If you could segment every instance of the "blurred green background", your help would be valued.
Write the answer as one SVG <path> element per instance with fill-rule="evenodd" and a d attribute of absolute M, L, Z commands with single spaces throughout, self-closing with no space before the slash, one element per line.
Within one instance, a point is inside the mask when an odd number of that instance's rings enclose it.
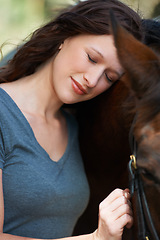
<path fill-rule="evenodd" d="M 58 12 L 62 8 L 69 4 L 73 4 L 79 0 L 0 0 L 0 44 L 3 54 L 4 55 L 13 49 L 19 43 L 38 27 L 42 25 L 46 22 Z M 132 8 L 139 12 L 143 18 L 154 18 L 160 16 L 160 0 L 121 0 Z"/>

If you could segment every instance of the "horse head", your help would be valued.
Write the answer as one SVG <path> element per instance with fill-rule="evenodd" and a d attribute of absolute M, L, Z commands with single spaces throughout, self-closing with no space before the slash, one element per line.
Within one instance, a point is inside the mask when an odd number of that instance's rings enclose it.
<path fill-rule="evenodd" d="M 134 113 L 135 117 L 133 122 L 132 131 L 135 141 L 137 147 L 135 151 L 137 160 L 135 168 L 137 169 L 139 177 L 141 180 L 141 190 L 138 189 L 140 195 L 136 199 L 137 203 L 133 202 L 134 212 L 137 214 L 141 214 L 138 225 L 142 225 L 143 229 L 139 230 L 140 234 L 146 231 L 144 234 L 151 237 L 151 239 L 158 239 L 158 235 L 160 238 L 160 208 L 159 204 L 160 194 L 160 54 L 137 40 L 134 37 L 118 24 L 112 12 L 111 14 L 111 25 L 118 57 L 125 71 L 125 75 L 122 79 L 132 93 L 134 101 Z M 148 209 L 147 210 L 143 204 L 147 204 Z M 139 200 L 141 205 L 139 210 L 135 210 L 139 208 Z M 141 198 L 143 193 L 144 199 Z M 148 211 L 149 215 L 145 212 Z M 153 228 L 149 225 L 152 224 Z M 135 224 L 136 226 L 136 219 Z"/>

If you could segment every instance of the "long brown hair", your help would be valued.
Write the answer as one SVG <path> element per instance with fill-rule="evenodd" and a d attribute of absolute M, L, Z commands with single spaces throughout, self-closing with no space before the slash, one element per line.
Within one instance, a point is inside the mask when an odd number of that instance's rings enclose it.
<path fill-rule="evenodd" d="M 137 39 L 141 40 L 141 32 L 142 34 L 141 25 L 141 20 L 140 16 L 126 5 L 117 0 L 86 0 L 66 9 L 55 19 L 51 21 L 47 24 L 34 32 L 30 40 L 23 45 L 15 55 L 0 71 L 0 82 L 9 82 L 14 81 L 20 78 L 34 73 L 39 66 L 44 63 L 49 59 L 56 54 L 61 43 L 66 39 L 72 36 L 85 33 L 101 35 L 104 34 L 110 34 L 109 17 L 109 13 L 110 9 L 112 9 L 117 19 L 121 25 L 134 35 Z"/>

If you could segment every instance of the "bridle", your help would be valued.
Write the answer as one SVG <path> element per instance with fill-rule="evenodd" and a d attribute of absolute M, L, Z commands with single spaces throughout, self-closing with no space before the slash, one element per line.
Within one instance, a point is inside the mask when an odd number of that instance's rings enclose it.
<path fill-rule="evenodd" d="M 130 156 L 130 160 L 128 165 L 130 186 L 131 198 L 135 201 L 136 211 L 138 234 L 138 239 L 141 240 L 160 240 L 159 238 L 152 219 L 148 205 L 143 185 L 143 183 L 142 179 L 140 175 L 140 171 L 137 165 L 136 152 L 137 154 L 137 146 L 136 142 L 132 133 L 133 131 L 133 123 L 130 132 L 130 143 L 133 155 Z"/>

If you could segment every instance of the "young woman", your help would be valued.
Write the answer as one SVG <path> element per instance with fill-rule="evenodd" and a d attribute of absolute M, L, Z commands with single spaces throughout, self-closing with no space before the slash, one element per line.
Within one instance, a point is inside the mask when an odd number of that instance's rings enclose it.
<path fill-rule="evenodd" d="M 141 40 L 141 19 L 135 12 L 122 3 L 116 0 L 87 0 L 79 3 L 60 14 L 57 18 L 35 32 L 29 41 L 23 45 L 10 62 L 0 70 L 0 76 L 0 165 L 0 240 L 16 240 L 53 239 L 66 237 L 81 240 L 89 239 L 100 240 L 119 240 L 122 236 L 124 226 L 130 227 L 132 223 L 132 213 L 129 201 L 129 190 L 115 189 L 99 206 L 99 222 L 97 230 L 93 233 L 75 237 L 71 237 L 75 224 L 87 205 L 89 197 L 89 188 L 85 174 L 78 144 L 78 133 L 77 124 L 73 116 L 61 109 L 64 103 L 70 104 L 91 99 L 106 90 L 123 75 L 124 71 L 117 57 L 112 35 L 110 29 L 109 10 L 112 9 L 119 22 L 137 38 Z"/>

